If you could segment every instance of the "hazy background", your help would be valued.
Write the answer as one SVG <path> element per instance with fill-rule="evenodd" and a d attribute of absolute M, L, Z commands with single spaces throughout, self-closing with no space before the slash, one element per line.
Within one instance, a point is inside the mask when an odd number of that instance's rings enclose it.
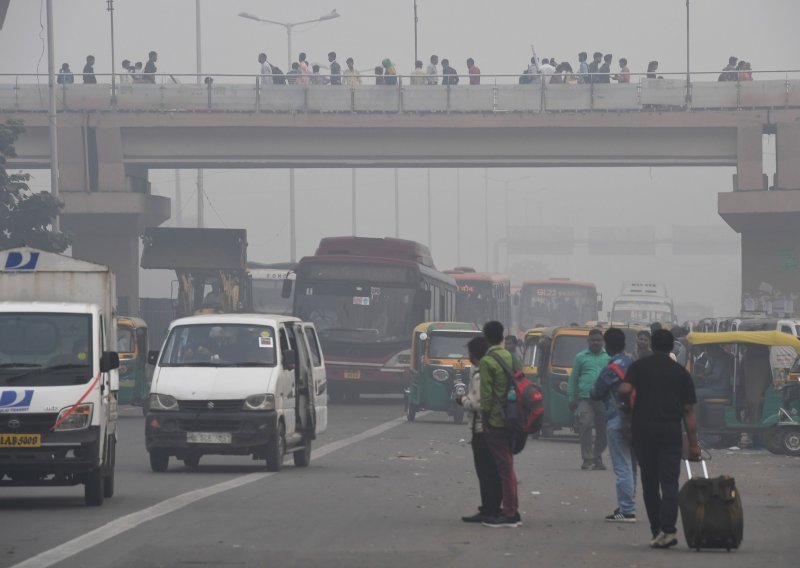
<path fill-rule="evenodd" d="M 632 72 L 643 72 L 649 59 L 660 60 L 660 73 L 685 72 L 685 0 L 566 0 L 548 3 L 505 0 L 419 0 L 419 55 L 426 63 L 431 53 L 448 58 L 459 72 L 465 72 L 465 58 L 474 57 L 484 74 L 518 74 L 527 64 L 534 43 L 538 55 L 576 64 L 578 51 L 599 51 L 628 59 Z M 672 225 L 726 226 L 716 213 L 717 192 L 731 190 L 733 168 L 542 168 L 490 169 L 492 243 L 505 235 L 504 180 L 512 180 L 510 225 L 572 225 L 580 239 L 589 226 L 656 226 L 660 235 L 670 236 Z M 284 29 L 236 17 L 241 10 L 278 21 L 310 20 L 337 8 L 341 18 L 296 28 L 293 35 L 294 55 L 305 50 L 312 62 L 325 62 L 327 51 L 336 50 L 340 64 L 351 55 L 359 69 L 370 69 L 388 56 L 402 74 L 413 70 L 413 0 L 307 0 L 302 2 L 254 0 L 202 0 L 203 73 L 258 73 L 257 55 L 261 50 L 286 71 L 286 34 Z M 660 250 L 656 256 L 589 256 L 580 245 L 573 256 L 529 255 L 500 261 L 515 277 L 562 276 L 595 281 L 608 300 L 613 299 L 623 279 L 642 278 L 665 281 L 676 302 L 697 301 L 712 307 L 717 315 L 739 312 L 740 268 L 738 256 L 673 256 Z M 793 0 L 691 0 L 691 70 L 719 72 L 731 54 L 751 62 L 758 81 L 758 70 L 798 68 L 800 2 Z M 252 260 L 275 262 L 289 259 L 287 170 L 205 170 L 206 227 L 247 228 Z M 195 73 L 195 0 L 115 0 L 116 70 L 123 58 L 146 61 L 149 49 L 159 52 L 159 73 Z M 298 256 L 312 254 L 321 236 L 350 233 L 350 170 L 297 170 Z M 96 55 L 96 73 L 110 73 L 110 32 L 106 0 L 55 0 L 56 63 L 68 62 L 78 74 L 88 53 Z M 42 0 L 12 0 L 4 28 L 0 32 L 0 74 L 47 72 Z M 358 234 L 364 236 L 394 235 L 393 170 L 359 170 Z M 456 170 L 433 170 L 433 254 L 439 269 L 457 264 L 455 195 Z M 463 239 L 460 262 L 484 270 L 483 169 L 461 169 Z M 401 237 L 427 242 L 424 169 L 400 170 L 401 202 Z M 181 171 L 184 227 L 195 225 L 194 171 Z M 169 296 L 169 276 L 142 273 L 142 296 Z M 175 171 L 150 170 L 153 194 L 174 197 Z M 774 141 L 765 138 L 765 173 L 774 174 Z M 49 189 L 49 174 L 36 170 L 33 185 L 38 190 Z M 175 202 L 169 226 L 177 225 Z"/>

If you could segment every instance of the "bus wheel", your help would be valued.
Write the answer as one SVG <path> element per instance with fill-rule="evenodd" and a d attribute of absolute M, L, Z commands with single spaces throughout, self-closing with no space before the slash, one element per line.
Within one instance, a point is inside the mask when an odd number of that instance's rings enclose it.
<path fill-rule="evenodd" d="M 783 435 L 783 448 L 786 454 L 793 457 L 800 457 L 800 429 L 794 428 L 787 429 Z"/>

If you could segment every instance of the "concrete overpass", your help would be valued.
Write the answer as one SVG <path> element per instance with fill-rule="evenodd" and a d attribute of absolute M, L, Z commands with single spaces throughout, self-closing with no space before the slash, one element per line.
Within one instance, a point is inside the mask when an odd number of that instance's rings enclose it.
<path fill-rule="evenodd" d="M 386 87 L 276 86 L 260 89 L 243 85 L 198 86 L 134 85 L 120 90 L 111 101 L 108 85 L 73 85 L 60 87 L 59 172 L 66 205 L 64 227 L 76 234 L 75 254 L 111 264 L 120 277 L 120 297 L 138 297 L 138 235 L 144 225 L 156 225 L 169 217 L 168 200 L 150 195 L 148 170 L 160 168 L 507 167 L 657 166 L 734 166 L 732 192 L 719 194 L 719 213 L 742 237 L 742 288 L 745 293 L 758 290 L 765 281 L 773 288 L 800 295 L 800 259 L 797 232 L 800 197 L 800 81 L 784 80 L 743 83 L 693 83 L 687 92 L 685 81 L 648 79 L 632 85 L 494 85 L 442 87 Z M 8 162 L 11 168 L 49 168 L 46 99 L 36 85 L 0 85 L 0 116 L 24 121 L 27 131 L 17 144 L 18 157 Z M 773 133 L 777 140 L 777 172 L 774 180 L 765 179 L 762 136 Z"/>

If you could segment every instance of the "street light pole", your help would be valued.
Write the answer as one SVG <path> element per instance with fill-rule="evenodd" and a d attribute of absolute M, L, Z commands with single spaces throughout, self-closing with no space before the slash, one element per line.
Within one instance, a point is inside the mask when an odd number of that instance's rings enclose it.
<path fill-rule="evenodd" d="M 456 168 L 456 203 L 457 239 L 457 262 L 457 266 L 461 266 L 461 197 L 460 174 L 460 169 Z"/>
<path fill-rule="evenodd" d="M 486 272 L 490 272 L 489 261 L 489 249 L 490 245 L 489 240 L 489 183 L 488 168 L 485 168 L 484 175 L 484 219 L 485 253 L 485 268 Z"/>
<path fill-rule="evenodd" d="M 352 236 L 357 236 L 357 212 L 356 189 L 356 169 L 352 167 L 351 174 L 352 178 L 351 197 L 351 209 L 352 231 Z"/>
<path fill-rule="evenodd" d="M 414 0 L 414 59 L 415 63 L 418 59 L 418 25 L 417 4 L 417 0 Z"/>
<path fill-rule="evenodd" d="M 431 187 L 431 172 L 429 167 L 427 170 L 427 221 L 428 243 L 429 248 L 432 248 L 432 210 Z"/>
<path fill-rule="evenodd" d="M 398 171 L 396 167 L 394 170 L 394 188 L 395 210 L 395 238 L 399 238 L 400 234 L 400 215 L 399 184 Z"/>
<path fill-rule="evenodd" d="M 111 72 L 112 88 L 112 104 L 116 104 L 116 79 L 115 64 L 116 60 L 115 55 L 114 26 L 114 11 L 113 0 L 107 0 L 107 9 L 110 15 L 111 50 L 111 62 L 112 68 Z"/>
<path fill-rule="evenodd" d="M 196 80 L 198 85 L 202 84 L 201 73 L 202 75 L 202 46 L 201 23 L 201 11 L 200 0 L 196 0 L 196 72 L 197 76 Z M 204 177 L 202 169 L 198 169 L 196 186 L 197 196 L 197 228 L 204 228 Z"/>
<path fill-rule="evenodd" d="M 290 183 L 290 258 L 290 262 L 296 262 L 296 227 L 295 204 L 295 173 L 294 168 L 289 169 Z"/>
<path fill-rule="evenodd" d="M 686 103 L 688 107 L 691 102 L 690 70 L 690 0 L 686 0 Z"/>
<path fill-rule="evenodd" d="M 48 67 L 48 112 L 50 155 L 51 193 L 55 199 L 60 199 L 58 160 L 57 133 L 57 123 L 55 89 L 55 69 L 53 29 L 54 31 L 52 0 L 46 0 L 47 35 Z M 60 218 L 57 214 L 52 223 L 54 232 L 58 232 L 60 228 Z"/>

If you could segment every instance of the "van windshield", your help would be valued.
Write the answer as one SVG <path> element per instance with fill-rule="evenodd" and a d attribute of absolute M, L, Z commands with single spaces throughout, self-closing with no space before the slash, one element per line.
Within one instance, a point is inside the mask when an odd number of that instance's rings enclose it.
<path fill-rule="evenodd" d="M 40 313 L 5 313 L 0 316 L 0 386 L 62 386 L 86 383 L 93 378 L 92 323 L 89 314 Z M 4 391 L 0 401 L 0 412 L 22 409 L 13 398 L 13 391 Z"/>
<path fill-rule="evenodd" d="M 268 367 L 275 366 L 277 362 L 275 334 L 273 327 L 236 324 L 205 324 L 178 326 L 172 329 L 168 338 L 161 356 L 160 365 L 175 367 L 183 366 L 190 367 L 210 366 L 219 367 Z"/>

